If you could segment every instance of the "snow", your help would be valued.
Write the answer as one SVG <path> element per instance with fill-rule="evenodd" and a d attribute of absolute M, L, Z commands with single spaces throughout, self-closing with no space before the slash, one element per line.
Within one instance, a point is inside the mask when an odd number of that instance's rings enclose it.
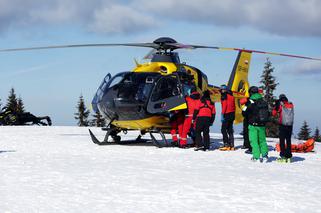
<path fill-rule="evenodd" d="M 321 176 L 320 157 L 321 144 L 316 144 L 314 153 L 294 154 L 294 162 L 290 164 L 280 164 L 275 161 L 279 154 L 273 150 L 269 152 L 271 163 L 255 163 L 250 161 L 250 155 L 244 154 L 244 150 L 239 149 L 233 152 L 224 152 L 216 150 L 205 152 L 200 151 L 196 152 L 191 149 L 165 148 L 156 148 L 150 144 L 99 146 L 92 143 L 87 128 L 75 127 L 0 127 L 0 212 L 116 212 L 280 212 L 321 212 L 320 204 L 321 191 L 320 180 Z M 221 134 L 211 133 L 211 139 L 216 148 L 221 142 Z M 98 128 L 91 128 L 98 138 L 102 139 L 105 133 Z M 236 135 L 236 145 L 242 145 L 242 136 Z M 122 138 L 135 139 L 135 134 L 130 132 Z M 277 140 L 269 139 L 270 148 L 274 147 Z"/>

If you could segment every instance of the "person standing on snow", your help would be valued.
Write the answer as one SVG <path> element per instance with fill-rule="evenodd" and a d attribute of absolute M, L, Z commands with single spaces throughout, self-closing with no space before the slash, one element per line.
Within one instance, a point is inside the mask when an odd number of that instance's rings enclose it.
<path fill-rule="evenodd" d="M 280 94 L 278 102 L 277 100 L 273 109 L 272 114 L 274 116 L 278 116 L 279 114 L 279 130 L 280 152 L 280 158 L 276 161 L 281 162 L 290 163 L 291 161 L 292 156 L 291 145 L 291 137 L 293 129 L 294 113 L 294 105 L 290 102 L 289 102 L 287 97 L 283 94 Z M 285 146 L 285 142 L 286 140 L 286 144 Z"/>
<path fill-rule="evenodd" d="M 195 151 L 201 150 L 202 149 L 204 151 L 209 150 L 210 146 L 210 142 L 209 129 L 210 127 L 213 123 L 215 119 L 215 114 L 216 112 L 214 103 L 211 101 L 210 97 L 210 93 L 207 89 L 207 91 L 205 91 L 201 99 L 197 101 L 197 105 L 193 115 L 193 123 L 196 122 L 195 131 L 196 136 L 195 140 L 196 144 Z M 203 133 L 203 144 L 202 141 L 202 131 Z"/>
<path fill-rule="evenodd" d="M 190 131 L 191 128 L 193 128 L 192 125 L 193 115 L 198 103 L 200 96 L 199 92 L 197 92 L 195 87 L 192 87 L 190 95 L 185 97 L 185 98 L 187 105 L 187 109 L 188 111 L 186 115 L 185 114 L 185 118 L 183 126 L 182 136 L 180 139 L 180 146 L 181 148 L 185 148 L 187 145 L 187 135 Z M 193 140 L 196 138 L 192 138 Z"/>
<path fill-rule="evenodd" d="M 172 136 L 172 145 L 175 146 L 179 146 L 179 138 L 183 137 L 182 136 L 184 120 L 185 115 L 183 111 L 181 110 L 177 110 L 175 111 L 170 113 L 170 122 L 171 128 L 170 133 Z"/>
<path fill-rule="evenodd" d="M 250 97 L 245 111 L 248 115 L 249 129 L 249 136 L 250 142 L 252 149 L 252 153 L 253 157 L 250 159 L 254 162 L 260 160 L 260 162 L 268 162 L 268 147 L 266 141 L 266 123 L 269 119 L 269 115 L 268 106 L 267 102 L 263 100 L 262 94 L 259 94 L 259 90 L 257 86 L 252 86 L 249 90 Z"/>
<path fill-rule="evenodd" d="M 234 145 L 234 137 L 233 133 L 234 133 L 233 127 L 233 123 L 235 119 L 235 100 L 231 91 L 229 90 L 228 89 L 226 85 L 221 85 L 220 89 L 221 95 L 221 104 L 222 108 L 221 117 L 222 127 L 221 125 L 221 130 L 223 137 L 223 147 L 220 148 L 221 151 L 235 150 Z"/>
<path fill-rule="evenodd" d="M 248 126 L 249 128 L 248 115 L 248 114 L 246 110 L 250 100 L 248 99 L 250 98 L 243 98 L 240 100 L 241 110 L 242 108 L 243 122 L 243 144 L 242 149 L 248 149 L 244 152 L 247 154 L 252 154 L 252 148 L 250 144 L 249 135 Z M 259 88 L 258 89 L 258 93 L 262 95 L 263 97 L 263 90 Z"/>
<path fill-rule="evenodd" d="M 252 154 L 252 148 L 250 144 L 249 135 L 249 129 L 248 131 L 249 124 L 248 119 L 248 115 L 247 111 L 246 111 L 249 100 L 249 98 L 244 98 L 240 100 L 241 110 L 242 108 L 243 122 L 243 145 L 242 149 L 248 149 L 245 152 L 245 153 L 250 154 Z"/>

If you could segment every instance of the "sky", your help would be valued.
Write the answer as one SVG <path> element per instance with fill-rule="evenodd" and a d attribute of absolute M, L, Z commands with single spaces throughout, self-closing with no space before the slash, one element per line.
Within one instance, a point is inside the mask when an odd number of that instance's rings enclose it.
<path fill-rule="evenodd" d="M 10 48 L 66 44 L 97 43 L 150 42 L 162 36 L 171 37 L 181 43 L 242 48 L 301 55 L 321 58 L 321 1 L 315 0 L 224 0 L 201 0 L 197 1 L 185 0 L 119 0 L 0 0 L 0 49 Z M 150 50 L 143 48 L 112 47 L 108 48 L 82 48 L 0 53 L 0 103 L 5 104 L 10 89 L 13 87 L 24 102 L 26 110 L 38 115 L 51 115 L 54 125 L 77 125 L 74 116 L 79 96 L 83 95 L 88 107 L 103 77 L 108 73 L 114 75 L 121 71 L 128 71 L 134 69 L 134 59 L 143 62 L 142 58 Z M 274 95 L 285 93 L 295 105 L 295 132 L 299 129 L 305 119 L 313 131 L 317 126 L 321 129 L 321 99 L 319 98 L 321 89 L 321 61 L 315 61 L 275 56 L 253 54 L 249 77 L 250 85 L 258 85 L 267 56 L 275 69 L 274 74 L 279 84 Z M 182 61 L 199 68 L 207 74 L 211 84 L 217 85 L 226 84 L 238 52 L 208 50 L 178 51 Z M 214 128 L 219 131 L 219 120 Z M 216 104 L 219 112 L 220 105 Z"/>

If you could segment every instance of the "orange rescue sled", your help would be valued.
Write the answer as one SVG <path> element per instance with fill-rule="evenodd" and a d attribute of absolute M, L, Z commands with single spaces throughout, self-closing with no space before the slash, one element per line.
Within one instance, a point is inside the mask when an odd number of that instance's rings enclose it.
<path fill-rule="evenodd" d="M 311 138 L 306 141 L 307 142 L 296 144 L 292 144 L 291 147 L 292 152 L 296 152 L 301 153 L 311 152 L 314 148 L 315 140 L 312 138 Z M 279 153 L 280 151 L 280 144 L 278 144 L 280 143 L 276 144 L 276 149 Z"/>

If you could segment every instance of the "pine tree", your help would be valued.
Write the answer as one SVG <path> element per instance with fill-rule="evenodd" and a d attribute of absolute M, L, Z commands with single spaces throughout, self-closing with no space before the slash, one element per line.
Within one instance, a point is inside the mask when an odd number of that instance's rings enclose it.
<path fill-rule="evenodd" d="M 271 61 L 267 58 L 262 75 L 261 74 L 261 79 L 260 83 L 263 85 L 259 87 L 263 90 L 264 94 L 264 99 L 268 104 L 269 106 L 269 110 L 272 111 L 276 99 L 273 94 L 277 87 L 278 83 L 276 83 L 276 78 L 273 76 L 274 68 L 272 65 Z M 278 118 L 274 117 L 270 117 L 271 121 L 266 124 L 266 133 L 268 137 L 278 137 Z"/>
<path fill-rule="evenodd" d="M 317 126 L 315 130 L 314 137 L 315 141 L 320 142 L 321 142 L 321 138 L 319 129 L 318 128 Z"/>
<path fill-rule="evenodd" d="M 298 139 L 301 140 L 306 140 L 310 138 L 311 130 L 308 125 L 306 121 L 304 121 L 299 133 L 298 134 Z"/>
<path fill-rule="evenodd" d="M 86 108 L 83 97 L 84 96 L 80 95 L 78 104 L 76 108 L 77 108 L 78 112 L 73 115 L 75 115 L 75 119 L 79 121 L 77 123 L 78 125 L 79 126 L 88 126 L 89 124 L 88 118 L 90 113 L 88 109 L 86 109 Z"/>
<path fill-rule="evenodd" d="M 20 96 L 17 101 L 17 108 L 16 109 L 17 113 L 24 113 L 25 112 L 24 105 L 23 101 L 22 100 Z"/>
<path fill-rule="evenodd" d="M 9 110 L 14 113 L 18 112 L 17 111 L 18 102 L 15 92 L 14 88 L 11 88 L 10 93 L 9 91 L 9 95 L 8 97 L 6 106 L 7 110 Z"/>
<path fill-rule="evenodd" d="M 268 57 L 264 67 L 263 74 L 261 75 L 261 79 L 260 83 L 263 85 L 259 87 L 263 90 L 264 94 L 264 96 L 265 102 L 266 100 L 269 105 L 270 109 L 274 108 L 273 107 L 273 105 L 276 100 L 276 99 L 273 94 L 276 89 L 276 88 L 279 83 L 276 83 L 276 79 L 273 75 L 272 73 L 274 72 L 274 67 L 272 67 L 272 62 L 271 62 Z"/>
<path fill-rule="evenodd" d="M 92 126 L 103 127 L 106 125 L 105 119 L 103 117 L 98 110 L 95 114 L 96 115 L 93 115 L 94 118 L 91 123 Z"/>

